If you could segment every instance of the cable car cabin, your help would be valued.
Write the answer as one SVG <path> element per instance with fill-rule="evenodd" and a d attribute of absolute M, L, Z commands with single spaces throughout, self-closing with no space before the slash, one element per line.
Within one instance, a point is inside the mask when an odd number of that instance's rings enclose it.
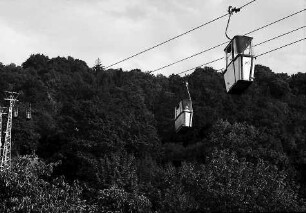
<path fill-rule="evenodd" d="M 26 119 L 29 120 L 32 118 L 31 113 L 31 104 L 28 104 L 28 106 L 26 110 Z"/>
<path fill-rule="evenodd" d="M 234 36 L 234 37 L 227 46 L 224 50 L 226 58 L 226 69 L 224 72 L 224 77 L 226 90 L 228 93 L 237 94 L 242 93 L 246 89 L 247 89 L 252 82 L 254 78 L 254 58 L 252 46 L 252 37 L 244 36 Z"/>
<path fill-rule="evenodd" d="M 28 110 L 26 112 L 26 119 L 29 120 L 31 119 L 31 112 L 32 111 Z"/>
<path fill-rule="evenodd" d="M 19 107 L 15 106 L 13 108 L 13 117 L 16 118 L 18 117 L 18 108 Z"/>
<path fill-rule="evenodd" d="M 178 105 L 175 109 L 175 128 L 176 132 L 177 132 L 188 129 L 188 128 L 192 127 L 192 122 L 193 112 L 192 105 L 192 101 L 188 99 L 183 99 L 185 100 L 180 101 Z"/>

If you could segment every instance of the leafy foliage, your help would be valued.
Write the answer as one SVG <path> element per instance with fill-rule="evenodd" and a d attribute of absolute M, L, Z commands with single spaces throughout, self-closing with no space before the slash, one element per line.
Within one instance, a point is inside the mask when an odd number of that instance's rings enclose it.
<path fill-rule="evenodd" d="M 48 180 L 50 177 L 55 164 L 44 164 L 41 160 L 34 156 L 25 156 L 14 159 L 13 166 L 11 171 L 1 172 L 0 175 L 0 195 L 1 199 L 0 212 L 58 212 L 79 211 L 77 212 L 85 211 L 87 207 L 86 202 L 80 198 L 81 192 L 82 190 L 79 184 L 75 182 L 71 185 L 67 183 L 63 177 L 60 177 L 52 180 Z"/>
<path fill-rule="evenodd" d="M 198 208 L 202 211 L 221 211 L 240 212 L 253 211 L 257 212 L 291 211 L 303 211 L 305 207 L 300 207 L 299 199 L 293 184 L 286 181 L 287 174 L 266 162 L 261 160 L 256 164 L 250 163 L 243 160 L 239 160 L 236 154 L 227 150 L 214 150 L 206 165 L 201 165 L 197 168 L 192 164 L 183 164 L 181 171 L 181 180 L 188 191 L 198 203 Z"/>
<path fill-rule="evenodd" d="M 21 109 L 19 118 L 13 118 L 13 155 L 16 159 L 13 170 L 7 173 L 1 173 L 1 211 L 49 211 L 53 212 L 72 211 L 113 212 L 164 212 L 257 211 L 305 211 L 306 185 L 306 135 L 304 134 L 306 125 L 306 113 L 305 72 L 292 75 L 274 73 L 267 67 L 260 65 L 255 66 L 255 80 L 245 93 L 238 96 L 226 94 L 222 74 L 209 67 L 198 68 L 188 76 L 182 77 L 173 74 L 168 77 L 161 75 L 156 76 L 136 70 L 125 72 L 120 69 L 106 69 L 101 65 L 91 68 L 83 61 L 69 57 L 50 58 L 41 54 L 32 55 L 21 66 L 0 64 L 0 90 L 22 91 L 19 100 L 20 104 L 28 102 L 32 103 L 32 120 L 26 120 Z M 193 128 L 183 134 L 176 134 L 174 130 L 173 117 L 174 108 L 180 100 L 187 97 L 184 83 L 187 79 L 194 108 Z M 17 156 L 37 153 L 39 158 Z M 53 168 L 53 163 L 59 161 L 63 163 Z M 0 93 L 1 101 L 5 97 Z"/>
<path fill-rule="evenodd" d="M 97 211 L 100 212 L 144 212 L 142 213 L 150 212 L 151 204 L 149 200 L 144 196 L 142 195 L 138 195 L 134 193 L 128 193 L 123 189 L 119 188 L 115 185 L 107 189 L 106 189 L 99 191 L 98 198 L 98 206 Z"/>

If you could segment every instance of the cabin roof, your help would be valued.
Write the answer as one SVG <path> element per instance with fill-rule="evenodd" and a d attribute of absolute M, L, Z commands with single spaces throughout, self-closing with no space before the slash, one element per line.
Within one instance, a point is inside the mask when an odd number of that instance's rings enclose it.
<path fill-rule="evenodd" d="M 232 41 L 233 43 L 235 39 L 236 40 L 236 44 L 238 46 L 233 48 L 237 48 L 237 52 L 239 53 L 246 49 L 246 48 L 251 42 L 253 38 L 253 37 L 246 36 L 242 35 L 237 35 L 232 38 L 232 39 L 228 44 L 224 50 L 224 51 L 229 53 L 230 51 L 231 53 L 231 47 Z"/>

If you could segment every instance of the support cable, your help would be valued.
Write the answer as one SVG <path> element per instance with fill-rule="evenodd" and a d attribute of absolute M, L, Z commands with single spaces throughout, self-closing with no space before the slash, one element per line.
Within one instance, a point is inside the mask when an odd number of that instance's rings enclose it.
<path fill-rule="evenodd" d="M 287 16 L 275 21 L 261 27 L 249 32 L 243 35 L 247 35 L 257 31 L 265 28 L 272 25 L 284 20 L 300 13 L 305 11 L 306 9 L 306 8 L 303 9 Z"/>
<path fill-rule="evenodd" d="M 203 27 L 226 16 L 228 15 L 226 14 L 223 15 L 218 17 L 210 21 L 196 27 L 183 33 L 169 39 L 165 41 L 155 45 L 142 51 L 135 54 L 119 61 L 108 66 L 106 66 L 106 70 L 107 69 L 113 66 L 128 60 L 144 53 L 156 48 L 165 44 L 169 42 L 187 34 L 193 31 Z"/>
<path fill-rule="evenodd" d="M 188 84 L 187 80 L 185 83 L 187 91 L 189 98 L 190 102 L 191 100 L 191 98 L 188 85 Z"/>
<path fill-rule="evenodd" d="M 135 57 L 149 51 L 165 44 L 171 41 L 181 37 L 192 32 L 205 26 L 218 20 L 227 16 L 229 14 L 227 13 L 226 13 L 212 20 L 202 24 L 189 30 L 171 38 L 167 40 L 157 44 L 151 47 L 139 52 L 121 60 L 110 65 L 105 67 L 106 69 L 123 62 Z M 257 0 L 253 0 L 249 2 L 238 8 L 241 9 L 246 6 L 248 5 L 256 1 Z"/>
<path fill-rule="evenodd" d="M 285 47 L 290 46 L 294 44 L 302 41 L 306 39 L 306 37 L 303 38 L 295 41 L 279 47 L 268 51 L 260 54 L 255 57 L 259 57 L 275 51 L 281 49 Z"/>
<path fill-rule="evenodd" d="M 282 34 L 274 37 L 270 39 L 266 40 L 255 45 L 253 47 L 259 46 L 263 44 L 271 41 L 281 37 L 292 33 L 301 29 L 302 29 L 306 27 L 306 25 L 303 26 L 295 29 Z"/>
<path fill-rule="evenodd" d="M 193 70 L 197 68 L 203 67 L 204 66 L 218 61 L 224 59 L 224 57 L 222 57 L 217 59 L 216 59 L 212 61 L 206 63 L 198 66 L 184 71 L 176 74 L 178 74 L 178 75 L 189 71 Z"/>

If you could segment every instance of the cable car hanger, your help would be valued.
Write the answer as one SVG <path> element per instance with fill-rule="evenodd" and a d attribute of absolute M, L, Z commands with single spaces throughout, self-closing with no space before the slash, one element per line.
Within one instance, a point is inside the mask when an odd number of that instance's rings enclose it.
<path fill-rule="evenodd" d="M 240 8 L 236 8 L 236 7 L 229 6 L 228 8 L 228 12 L 229 16 L 225 32 L 226 37 L 230 40 L 232 39 L 227 35 L 227 32 L 230 20 L 232 14 L 235 13 L 240 12 Z"/>
<path fill-rule="evenodd" d="M 189 98 L 190 102 L 191 100 L 191 98 L 188 85 L 188 81 L 185 82 L 185 83 L 187 91 Z"/>

